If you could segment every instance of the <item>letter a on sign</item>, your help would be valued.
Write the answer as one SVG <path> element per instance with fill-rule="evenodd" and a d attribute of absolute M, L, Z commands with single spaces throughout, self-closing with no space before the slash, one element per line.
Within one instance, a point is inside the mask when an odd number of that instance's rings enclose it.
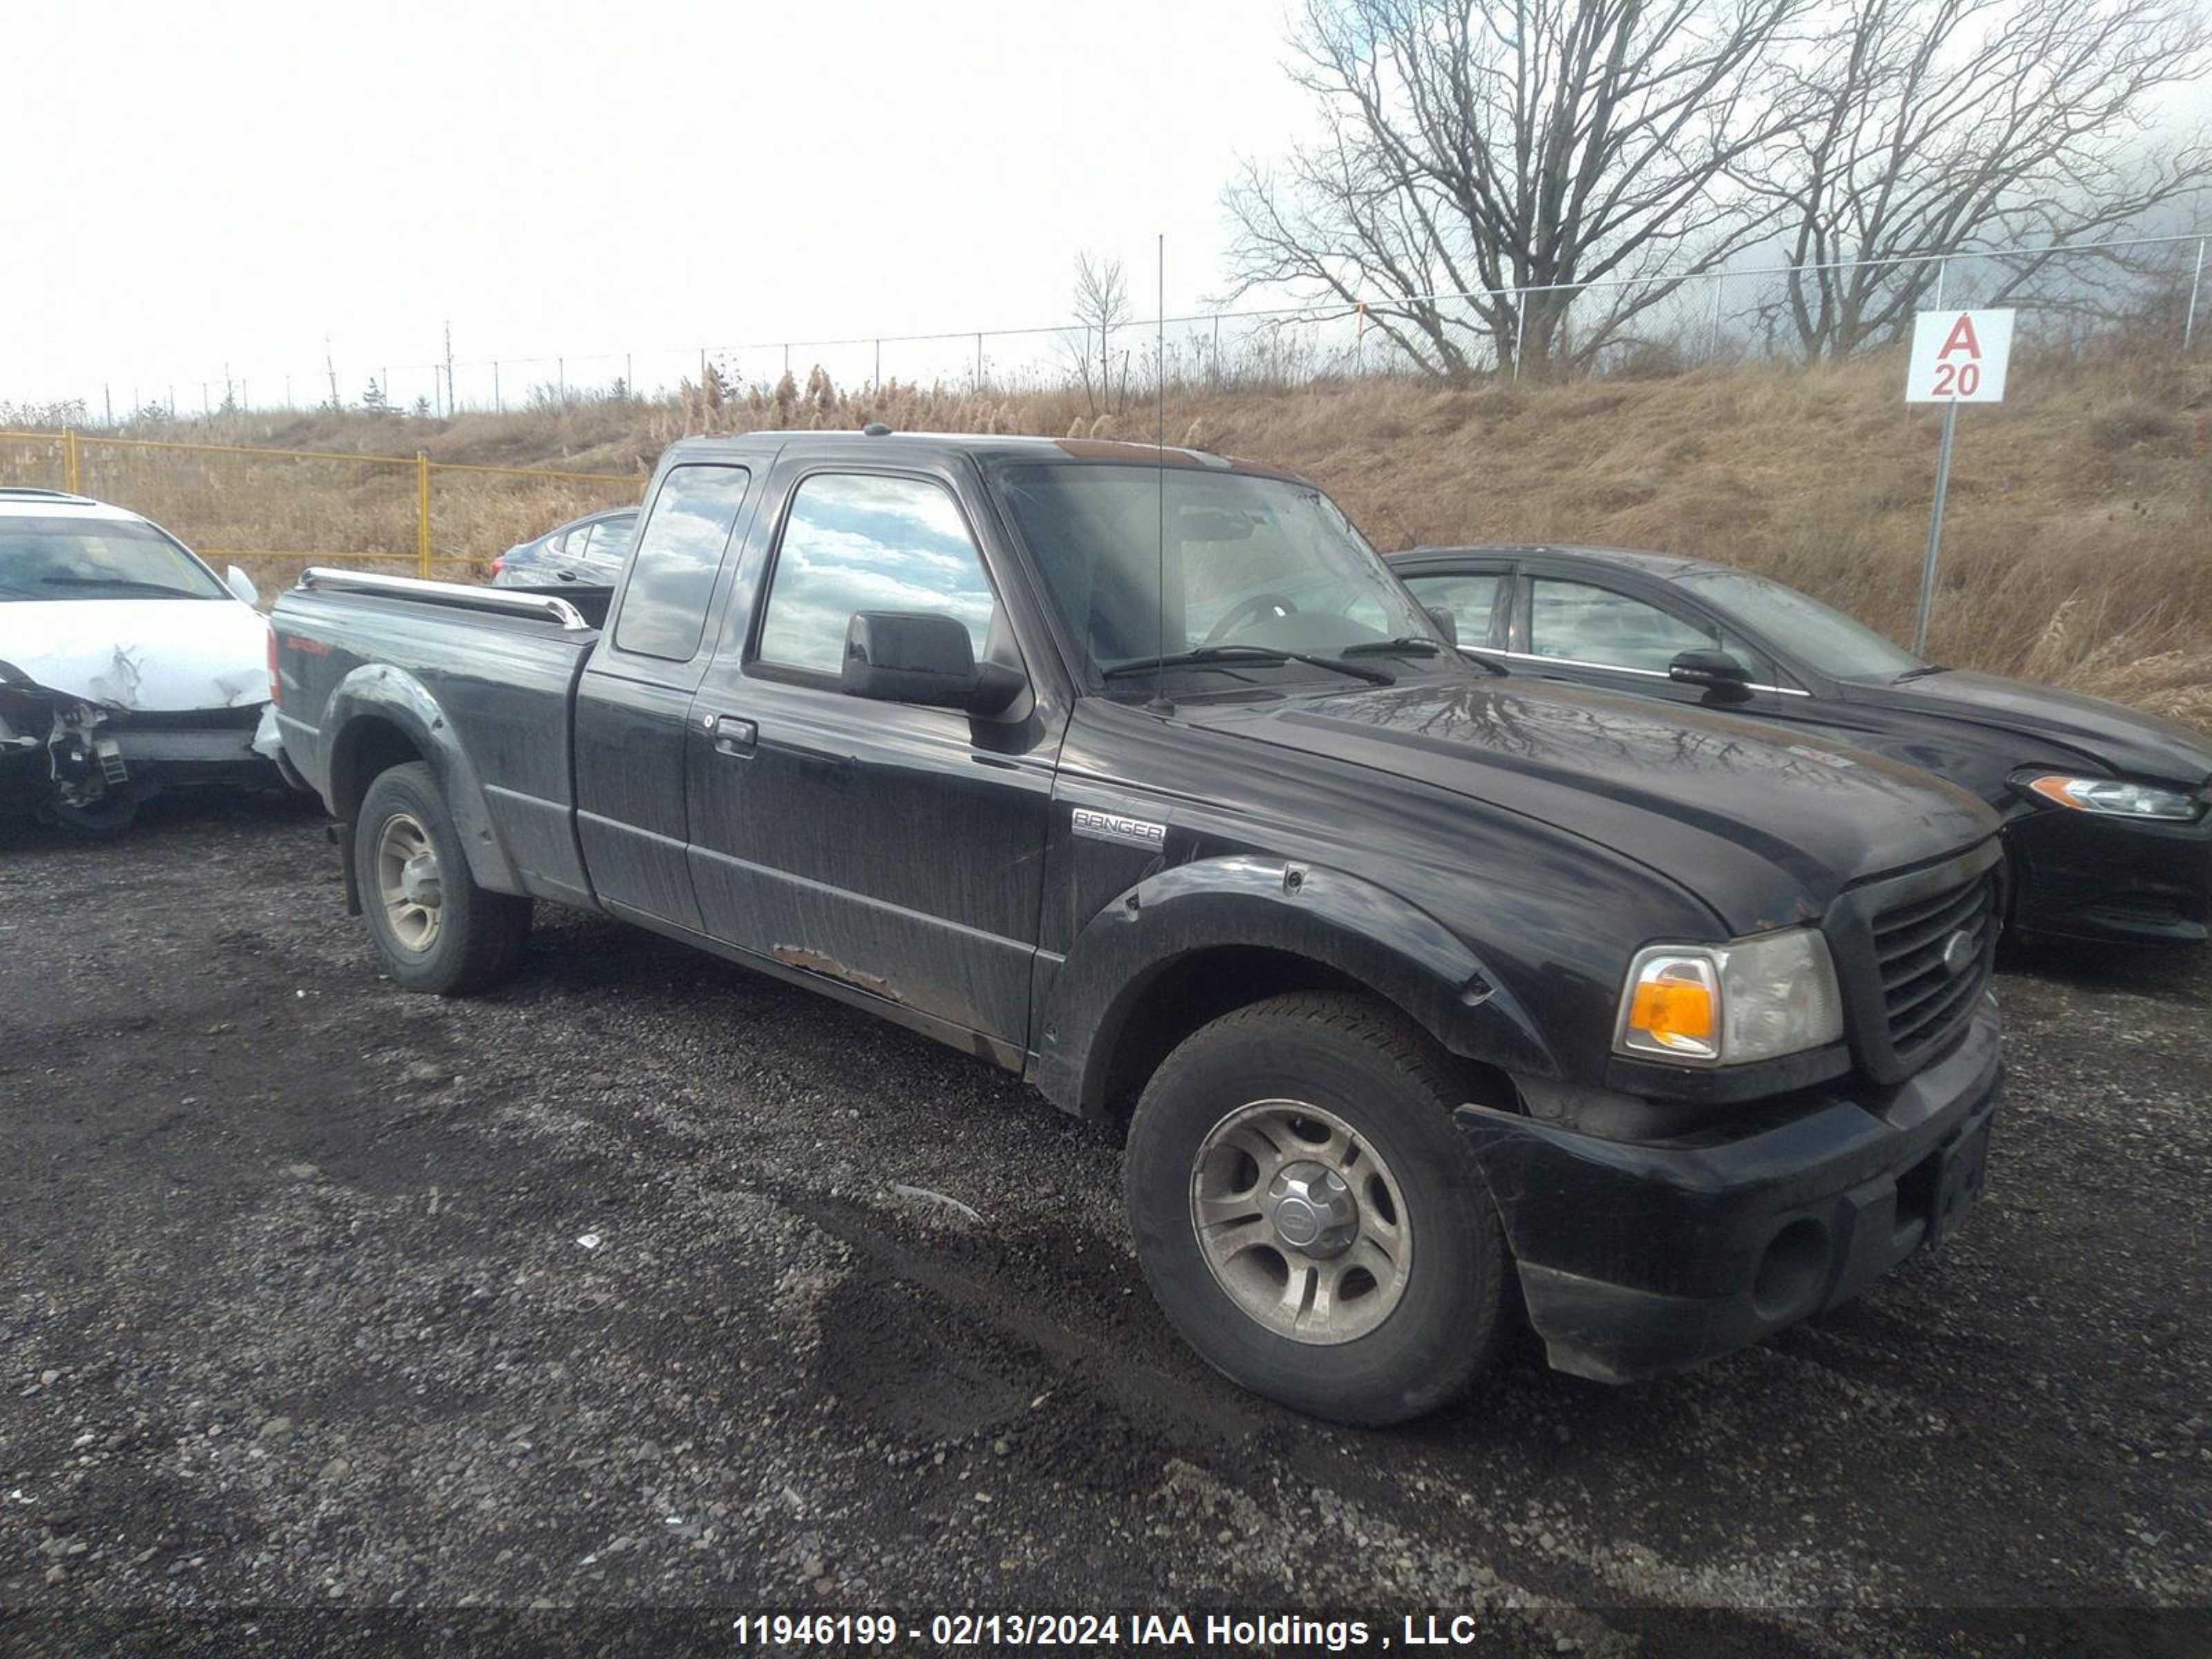
<path fill-rule="evenodd" d="M 1906 400 L 1914 403 L 1997 403 L 2002 400 L 2014 313 L 2010 308 L 1963 311 L 1917 313 Z"/>

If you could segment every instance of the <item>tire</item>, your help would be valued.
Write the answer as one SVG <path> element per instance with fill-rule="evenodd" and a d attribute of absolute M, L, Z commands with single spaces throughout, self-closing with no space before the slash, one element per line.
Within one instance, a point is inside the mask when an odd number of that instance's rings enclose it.
<path fill-rule="evenodd" d="M 1450 1111 L 1462 1100 L 1427 1035 L 1394 1011 L 1354 994 L 1295 994 L 1258 1003 L 1212 1021 L 1173 1050 L 1146 1086 L 1131 1122 L 1126 1159 L 1126 1200 L 1139 1262 L 1152 1292 L 1175 1328 L 1200 1356 L 1241 1387 L 1319 1418 L 1368 1427 L 1419 1416 L 1463 1393 L 1491 1358 L 1504 1322 L 1507 1250 L 1494 1202 Z M 1338 1220 L 1314 1247 L 1336 1253 L 1319 1257 L 1284 1246 L 1286 1210 L 1208 1222 L 1212 1247 L 1201 1243 L 1200 1212 L 1218 1218 L 1245 1202 L 1242 1192 L 1281 1194 L 1243 1146 L 1279 1146 L 1285 1128 L 1294 1139 L 1274 1178 L 1319 1191 L 1297 1145 L 1352 1146 L 1340 1163 L 1358 1211 L 1354 1224 Z M 1282 1265 L 1281 1285 L 1333 1282 L 1334 1296 L 1267 1304 L 1276 1278 L 1269 1250 Z M 1360 1264 L 1384 1246 L 1391 1279 L 1359 1289 Z M 1322 1114 L 1300 1128 L 1293 1106 Z M 1321 1168 L 1338 1154 L 1316 1150 Z"/>
<path fill-rule="evenodd" d="M 409 990 L 446 995 L 465 994 L 488 988 L 509 975 L 519 960 L 529 931 L 532 905 L 526 897 L 492 891 L 476 884 L 437 782 L 427 764 L 414 762 L 384 771 L 370 784 L 354 824 L 354 856 L 362 904 L 378 955 L 392 980 Z M 402 861 L 398 889 L 392 886 L 392 861 L 404 851 L 430 861 L 416 865 L 412 886 Z"/>

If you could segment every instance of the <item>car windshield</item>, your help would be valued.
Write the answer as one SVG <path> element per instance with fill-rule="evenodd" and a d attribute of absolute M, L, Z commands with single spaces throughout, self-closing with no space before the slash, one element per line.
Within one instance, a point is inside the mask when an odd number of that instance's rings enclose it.
<path fill-rule="evenodd" d="M 1741 571 L 1695 571 L 1680 578 L 1725 617 L 1741 623 L 1747 631 L 1765 636 L 1778 650 L 1832 678 L 1888 679 L 1926 666 L 1923 659 L 1856 621 L 1785 585 Z"/>
<path fill-rule="evenodd" d="M 1336 678 L 1326 661 L 1352 652 L 1369 678 L 1384 682 L 1409 667 L 1456 660 L 1423 612 L 1334 504 L 1313 487 L 1287 481 L 1174 466 L 1060 463 L 1007 467 L 1001 486 L 1052 598 L 1097 672 L 1106 678 L 1167 655 L 1171 665 L 1195 672 Z M 1167 603 L 1159 603 L 1164 564 Z"/>
<path fill-rule="evenodd" d="M 167 534 L 143 521 L 58 516 L 0 516 L 0 602 L 118 599 L 222 599 L 228 591 Z"/>

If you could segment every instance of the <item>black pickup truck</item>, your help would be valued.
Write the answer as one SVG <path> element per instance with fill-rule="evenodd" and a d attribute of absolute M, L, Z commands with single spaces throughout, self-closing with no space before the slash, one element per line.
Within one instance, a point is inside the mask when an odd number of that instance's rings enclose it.
<path fill-rule="evenodd" d="M 1060 1109 L 1127 1123 L 1127 1206 L 1143 1272 L 1170 1321 L 1204 1357 L 1243 1385 L 1316 1414 L 1367 1424 L 1414 1416 L 1464 1389 L 1520 1304 L 1559 1369 L 1615 1382 L 1687 1366 L 1826 1308 L 1951 1228 L 1980 1188 L 2002 1069 L 1990 972 L 2002 899 L 1993 815 L 1926 775 L 1811 737 L 1492 672 L 1466 661 L 1326 496 L 1300 480 L 1196 453 L 1096 441 L 893 435 L 872 430 L 684 441 L 662 459 L 629 560 L 612 592 L 495 590 L 313 571 L 276 607 L 283 744 L 339 822 L 347 893 L 399 985 L 447 994 L 484 988 L 516 964 L 535 899 L 600 911 L 845 1000 L 1023 1074 Z"/>

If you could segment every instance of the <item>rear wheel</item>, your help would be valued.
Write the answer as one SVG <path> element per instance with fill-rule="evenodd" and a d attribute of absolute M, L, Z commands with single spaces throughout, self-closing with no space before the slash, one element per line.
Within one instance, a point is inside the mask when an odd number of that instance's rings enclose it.
<path fill-rule="evenodd" d="M 1416 1417 L 1462 1392 L 1491 1355 L 1501 1326 L 1506 1252 L 1493 1201 L 1450 1112 L 1460 1098 L 1432 1042 L 1396 1012 L 1357 995 L 1301 994 L 1272 1000 L 1223 1017 L 1184 1042 L 1155 1073 L 1131 1122 L 1126 1197 L 1143 1272 L 1170 1321 L 1200 1354 L 1242 1386 L 1320 1417 L 1365 1425 Z"/>
<path fill-rule="evenodd" d="M 453 995 L 483 988 L 510 973 L 525 945 L 531 920 L 528 898 L 492 891 L 475 883 L 436 781 L 425 763 L 412 763 L 382 772 L 370 786 L 355 823 L 355 867 L 371 935 L 388 973 L 406 989 Z"/>

